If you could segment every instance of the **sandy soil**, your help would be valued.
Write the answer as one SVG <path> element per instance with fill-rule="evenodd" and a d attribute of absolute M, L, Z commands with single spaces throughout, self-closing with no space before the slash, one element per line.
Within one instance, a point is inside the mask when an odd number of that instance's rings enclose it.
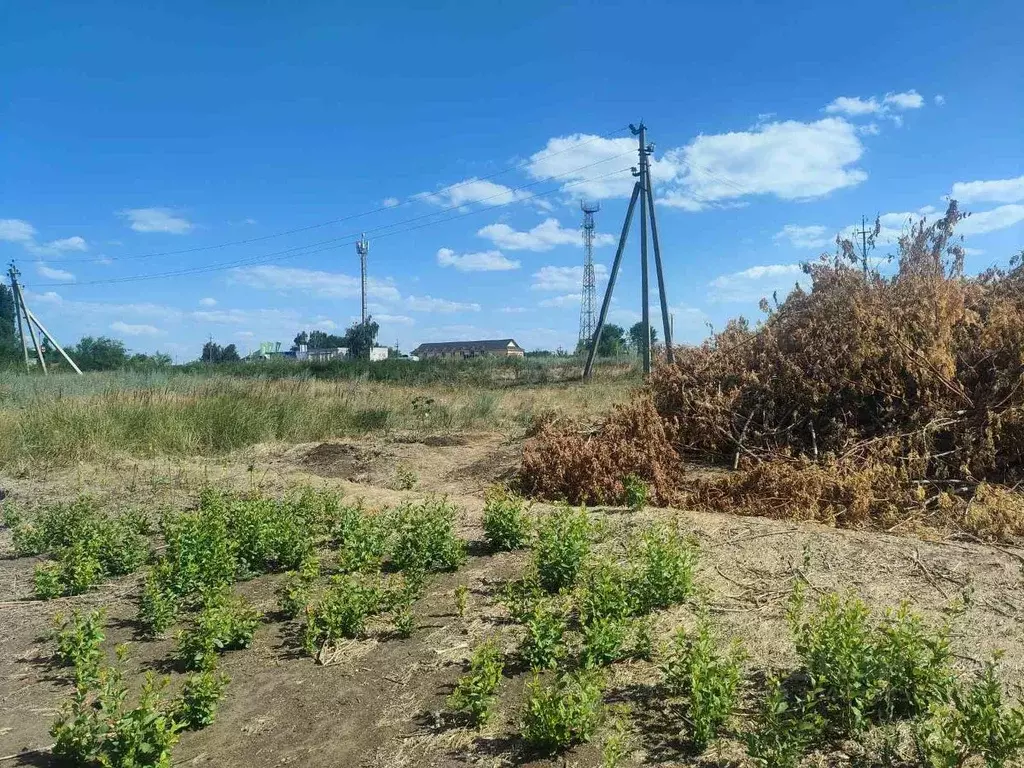
<path fill-rule="evenodd" d="M 419 626 L 409 640 L 393 639 L 384 627 L 371 626 L 367 638 L 344 645 L 327 666 L 317 665 L 297 649 L 290 624 L 274 620 L 276 576 L 265 576 L 239 585 L 238 590 L 269 614 L 251 650 L 226 654 L 220 666 L 233 678 L 215 724 L 203 731 L 185 734 L 175 750 L 175 766 L 428 766 L 552 764 L 524 753 L 515 733 L 526 674 L 503 682 L 499 715 L 480 733 L 453 726 L 444 715 L 444 701 L 473 646 L 493 634 L 511 651 L 520 633 L 495 599 L 504 582 L 523 571 L 527 553 L 491 555 L 475 544 L 465 568 L 434 580 L 415 609 Z M 720 636 L 741 638 L 750 656 L 745 668 L 750 677 L 793 664 L 794 654 L 784 622 L 785 601 L 797 579 L 814 592 L 851 588 L 877 608 L 909 600 L 928 616 L 940 621 L 945 607 L 967 596 L 967 610 L 954 620 L 954 647 L 963 669 L 971 669 L 997 649 L 1004 649 L 1003 669 L 1009 681 L 1024 680 L 1024 551 L 965 541 L 938 541 L 761 519 L 657 509 L 637 514 L 600 508 L 610 546 L 628 530 L 653 519 L 672 519 L 699 538 L 702 553 L 699 577 Z M 460 535 L 479 543 L 483 489 L 514 472 L 520 448 L 494 433 L 418 441 L 338 442 L 291 446 L 263 446 L 222 461 L 122 461 L 36 476 L 0 477 L 0 486 L 12 502 L 29 506 L 87 491 L 108 505 L 148 508 L 189 504 L 207 483 L 277 494 L 305 485 L 332 488 L 377 507 L 432 493 L 445 493 L 461 508 Z M 49 634 L 55 612 L 103 604 L 108 609 L 107 648 L 130 641 L 132 668 L 167 672 L 172 640 L 134 641 L 136 576 L 112 582 L 89 594 L 45 603 L 30 600 L 34 558 L 13 559 L 6 532 L 0 534 L 0 711 L 0 758 L 10 765 L 48 765 L 49 723 L 72 688 L 64 670 L 54 668 Z M 688 759 L 677 739 L 680 725 L 652 685 L 657 673 L 647 662 L 617 664 L 610 676 L 605 701 L 629 703 L 641 729 L 627 764 L 677 764 Z M 684 608 L 658 615 L 657 628 L 662 638 L 694 616 Z M 566 765 L 600 765 L 600 743 L 572 751 Z M 456 615 L 452 590 L 461 583 L 471 588 L 470 607 L 464 620 Z M 418 480 L 413 490 L 399 491 L 399 466 Z M 728 763 L 736 751 L 727 744 L 712 761 Z"/>

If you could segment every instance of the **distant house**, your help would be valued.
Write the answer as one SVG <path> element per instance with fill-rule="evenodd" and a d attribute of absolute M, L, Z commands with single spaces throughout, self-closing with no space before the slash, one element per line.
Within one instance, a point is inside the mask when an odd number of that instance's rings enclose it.
<path fill-rule="evenodd" d="M 461 341 L 423 343 L 410 354 L 421 359 L 434 358 L 452 358 L 459 359 L 485 356 L 504 357 L 523 357 L 526 351 L 512 339 Z"/>

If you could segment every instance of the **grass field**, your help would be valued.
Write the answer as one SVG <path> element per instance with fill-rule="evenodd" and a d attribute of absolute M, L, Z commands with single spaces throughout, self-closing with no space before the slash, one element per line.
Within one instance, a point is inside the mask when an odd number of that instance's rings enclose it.
<path fill-rule="evenodd" d="M 238 369 L 0 378 L 0 606 L 0 758 L 11 765 L 224 766 L 603 766 L 697 765 L 742 768 L 1019 766 L 1024 716 L 1011 687 L 1024 677 L 1024 550 L 953 538 L 935 541 L 803 522 L 651 507 L 637 485 L 627 506 L 570 507 L 526 501 L 499 489 L 521 466 L 523 441 L 537 417 L 550 414 L 596 423 L 640 383 L 628 366 L 607 366 L 585 387 L 559 361 L 513 367 L 474 364 L 408 369 L 372 381 L 355 367 L 276 371 L 239 365 Z"/>

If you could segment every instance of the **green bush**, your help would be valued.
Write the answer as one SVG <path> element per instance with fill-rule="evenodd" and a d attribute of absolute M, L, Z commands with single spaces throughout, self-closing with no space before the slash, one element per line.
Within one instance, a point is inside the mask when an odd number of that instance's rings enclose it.
<path fill-rule="evenodd" d="M 201 505 L 195 510 L 167 513 L 161 518 L 160 526 L 165 542 L 164 554 L 159 563 L 164 588 L 188 603 L 195 602 L 203 592 L 220 590 L 234 581 L 238 570 L 236 543 L 229 534 L 226 511 L 220 506 Z"/>
<path fill-rule="evenodd" d="M 828 594 L 820 600 L 815 613 L 804 616 L 802 590 L 795 591 L 790 613 L 790 621 L 796 648 L 825 715 L 840 733 L 849 734 L 861 731 L 871 723 L 924 714 L 935 702 L 945 700 L 952 678 L 947 629 L 930 630 L 905 605 L 895 612 L 887 612 L 879 624 L 872 623 L 870 611 L 860 598 Z"/>
<path fill-rule="evenodd" d="M 761 706 L 752 729 L 743 735 L 748 754 L 756 764 L 765 768 L 797 768 L 804 754 L 816 740 L 824 727 L 824 722 L 817 712 L 813 699 L 806 699 L 789 702 L 778 678 L 769 678 L 768 692 Z"/>
<path fill-rule="evenodd" d="M 75 611 L 66 620 L 58 616 L 57 648 L 56 655 L 62 665 L 74 667 L 76 683 L 80 686 L 86 685 L 96 680 L 99 674 L 103 657 L 101 646 L 105 636 L 103 630 L 104 610 L 93 611 L 84 616 Z"/>
<path fill-rule="evenodd" d="M 170 561 L 160 560 L 147 575 L 140 595 L 137 618 L 144 634 L 153 637 L 163 634 L 176 620 L 179 610 L 179 596 L 173 593 L 167 585 L 171 582 L 170 569 Z"/>
<path fill-rule="evenodd" d="M 341 570 L 347 572 L 378 570 L 388 553 L 391 529 L 388 515 L 371 515 L 359 506 L 345 506 L 340 511 L 332 531 L 332 536 L 338 551 L 338 563 Z"/>
<path fill-rule="evenodd" d="M 379 587 L 353 575 L 343 575 L 332 578 L 332 583 L 315 607 L 308 610 L 303 645 L 309 654 L 315 656 L 323 647 L 343 638 L 355 638 L 364 631 L 367 618 L 379 612 L 382 607 L 382 595 Z"/>
<path fill-rule="evenodd" d="M 586 625 L 600 619 L 624 619 L 637 613 L 640 602 L 640 596 L 637 591 L 633 571 L 603 558 L 596 561 L 586 570 L 581 587 L 578 602 L 581 623 Z"/>
<path fill-rule="evenodd" d="M 213 723 L 219 703 L 230 680 L 228 675 L 210 669 L 190 674 L 184 684 L 180 695 L 173 707 L 173 714 L 175 721 L 185 728 L 192 730 L 199 730 Z"/>
<path fill-rule="evenodd" d="M 621 618 L 599 617 L 582 626 L 582 646 L 580 654 L 580 664 L 585 669 L 590 669 L 607 665 L 619 660 L 625 655 L 624 647 L 627 635 L 628 625 L 627 621 Z"/>
<path fill-rule="evenodd" d="M 973 756 L 980 758 L 990 768 L 999 768 L 1013 763 L 1024 750 L 1024 707 L 1010 707 L 1004 704 L 1002 687 L 998 679 L 996 660 L 986 662 L 981 676 L 968 686 L 954 686 L 950 691 L 949 703 L 933 703 L 928 716 L 916 724 L 914 736 L 921 763 L 931 768 L 960 768 Z"/>
<path fill-rule="evenodd" d="M 525 623 L 526 633 L 520 648 L 520 654 L 524 661 L 533 669 L 555 668 L 566 652 L 566 620 L 561 614 L 556 612 L 546 603 L 540 603 Z"/>
<path fill-rule="evenodd" d="M 677 531 L 656 525 L 644 532 L 631 548 L 630 558 L 634 568 L 634 588 L 639 610 L 645 612 L 658 608 L 666 608 L 684 602 L 693 592 L 693 579 L 698 557 L 696 544 L 692 539 L 684 538 Z"/>
<path fill-rule="evenodd" d="M 403 504 L 395 513 L 391 521 L 395 534 L 391 555 L 393 565 L 398 569 L 425 573 L 433 571 L 449 571 L 457 569 L 466 559 L 465 541 L 457 537 L 454 531 L 456 508 L 444 499 L 428 499 L 416 504 L 410 503 Z"/>
<path fill-rule="evenodd" d="M 501 651 L 493 640 L 479 646 L 470 658 L 468 671 L 460 678 L 447 702 L 449 708 L 466 716 L 471 724 L 477 728 L 483 725 L 491 718 L 494 698 L 502 678 L 503 668 L 503 660 Z"/>
<path fill-rule="evenodd" d="M 298 570 L 287 573 L 279 586 L 277 590 L 281 612 L 289 618 L 295 618 L 304 610 L 311 600 L 313 586 L 321 574 L 319 558 L 310 556 L 303 561 Z"/>
<path fill-rule="evenodd" d="M 687 633 L 682 627 L 675 633 L 667 657 L 662 666 L 665 686 L 669 693 L 683 698 L 683 706 L 691 743 L 701 751 L 718 735 L 736 707 L 740 675 L 740 665 L 743 655 L 738 645 L 734 643 L 724 655 L 716 649 L 714 638 L 707 620 L 702 618 L 693 633 Z"/>
<path fill-rule="evenodd" d="M 591 524 L 585 508 L 575 509 L 565 506 L 542 518 L 538 528 L 538 535 L 534 550 L 534 562 L 541 586 L 552 593 L 574 585 L 585 564 L 590 552 Z"/>
<path fill-rule="evenodd" d="M 524 623 L 532 617 L 538 606 L 547 595 L 540 586 L 535 574 L 529 574 L 525 577 L 508 583 L 503 590 L 501 601 L 508 609 L 512 620 L 518 623 Z"/>
<path fill-rule="evenodd" d="M 623 501 L 625 505 L 635 512 L 641 511 L 647 504 L 650 492 L 648 484 L 641 478 L 634 474 L 628 474 L 623 479 Z"/>
<path fill-rule="evenodd" d="M 50 562 L 45 562 L 37 565 L 33 573 L 33 588 L 34 594 L 38 599 L 47 600 L 62 596 L 64 592 L 64 586 L 62 582 L 62 569 L 58 563 Z"/>
<path fill-rule="evenodd" d="M 178 634 L 176 654 L 187 670 L 211 670 L 218 654 L 231 650 L 246 648 L 250 646 L 261 617 L 260 613 L 241 600 L 227 593 L 220 593 L 210 596 L 202 609 L 194 618 L 188 627 Z"/>
<path fill-rule="evenodd" d="M 485 497 L 485 503 L 483 515 L 483 526 L 486 538 L 493 549 L 509 551 L 518 549 L 527 545 L 530 532 L 530 522 L 527 515 L 527 505 L 521 497 L 501 485 L 490 488 Z"/>
<path fill-rule="evenodd" d="M 312 552 L 316 522 L 309 517 L 316 511 L 301 498 L 297 500 L 277 500 L 254 496 L 241 497 L 208 489 L 200 498 L 200 510 L 209 516 L 225 520 L 227 532 L 233 543 L 239 574 L 245 576 L 294 569 Z"/>
<path fill-rule="evenodd" d="M 527 687 L 528 696 L 523 717 L 523 738 L 532 748 L 548 753 L 564 750 L 575 744 L 587 742 L 593 737 L 600 719 L 602 693 L 600 678 L 593 673 L 560 674 L 551 686 L 544 686 L 537 676 Z"/>

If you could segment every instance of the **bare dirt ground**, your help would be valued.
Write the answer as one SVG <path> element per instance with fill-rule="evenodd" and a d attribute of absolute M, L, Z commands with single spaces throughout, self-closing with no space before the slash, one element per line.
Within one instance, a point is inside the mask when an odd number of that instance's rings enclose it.
<path fill-rule="evenodd" d="M 496 598 L 504 583 L 522 572 L 529 553 L 489 555 L 481 544 L 473 544 L 466 567 L 433 580 L 414 610 L 419 624 L 411 639 L 393 639 L 384 627 L 371 627 L 367 638 L 344 645 L 326 667 L 318 665 L 299 651 L 291 625 L 275 619 L 274 575 L 239 584 L 238 590 L 268 614 L 252 649 L 225 655 L 220 666 L 233 678 L 215 723 L 203 731 L 184 734 L 174 753 L 175 766 L 436 766 L 553 764 L 524 753 L 516 736 L 526 674 L 503 681 L 498 716 L 480 733 L 453 726 L 444 716 L 444 701 L 472 648 L 487 636 L 497 636 L 507 651 L 517 646 L 519 633 Z M 608 547 L 633 527 L 654 519 L 669 519 L 695 534 L 701 545 L 699 579 L 720 637 L 740 637 L 749 655 L 745 671 L 752 676 L 793 664 L 795 658 L 785 621 L 786 601 L 796 581 L 805 582 L 812 593 L 850 589 L 878 608 L 908 600 L 925 615 L 940 621 L 951 604 L 963 602 L 963 612 L 954 618 L 954 649 L 965 670 L 974 668 L 996 650 L 1004 650 L 1003 669 L 1008 681 L 1024 680 L 1024 551 L 966 541 L 937 541 L 765 519 L 658 509 L 635 514 L 618 509 L 597 509 Z M 480 543 L 484 488 L 514 472 L 520 448 L 494 433 L 413 441 L 396 440 L 259 447 L 224 460 L 128 460 L 21 477 L 0 476 L 0 486 L 13 502 L 28 506 L 88 492 L 106 504 L 156 510 L 167 505 L 189 505 L 206 484 L 279 494 L 301 486 L 332 488 L 375 507 L 445 493 L 461 508 L 460 536 Z M 138 577 L 110 582 L 88 595 L 45 602 L 31 600 L 31 575 L 36 558 L 13 559 L 5 531 L 0 534 L 0 714 L 0 759 L 11 765 L 48 765 L 49 725 L 72 686 L 64 671 L 52 665 L 51 626 L 56 612 L 101 605 L 108 609 L 107 648 L 129 641 L 133 667 L 165 673 L 173 641 L 135 642 L 133 621 Z M 650 662 L 631 661 L 614 666 L 604 700 L 629 704 L 637 729 L 626 765 L 691 763 L 678 741 L 679 724 L 653 685 L 657 672 Z M 656 624 L 660 638 L 695 618 L 688 608 L 661 613 Z M 595 744 L 576 749 L 563 759 L 567 765 L 600 765 L 600 736 Z M 737 744 L 728 743 L 702 761 L 725 765 L 742 756 Z M 471 589 L 466 618 L 457 616 L 452 591 L 462 583 Z M 400 490 L 400 469 L 417 479 L 413 490 Z"/>

